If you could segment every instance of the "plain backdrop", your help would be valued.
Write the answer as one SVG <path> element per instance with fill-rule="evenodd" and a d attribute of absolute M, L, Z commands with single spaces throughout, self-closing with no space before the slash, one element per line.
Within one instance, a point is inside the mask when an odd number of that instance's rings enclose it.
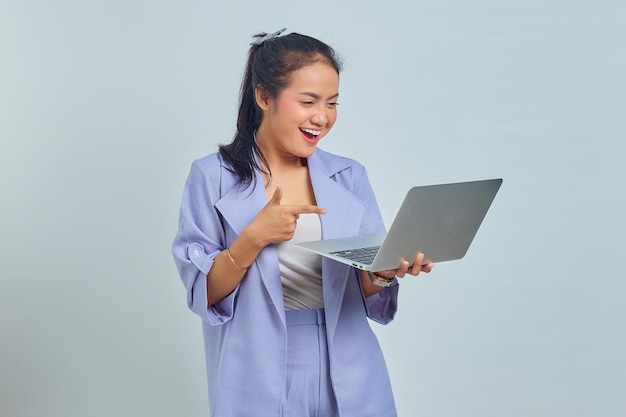
<path fill-rule="evenodd" d="M 373 325 L 386 356 L 400 416 L 448 417 L 527 416 L 608 417 L 626 414 L 626 280 L 623 272 L 626 199 L 625 189 L 626 6 L 623 1 L 574 0 L 314 1 L 156 1 L 0 0 L 0 415 L 10 417 L 207 416 L 208 408 L 200 322 L 189 310 L 170 252 L 183 187 L 191 162 L 232 139 L 239 84 L 252 34 L 282 28 L 314 36 L 332 44 L 344 59 L 338 123 L 320 147 L 358 160 L 366 166 L 388 226 L 409 186 L 497 177 L 505 181 L 465 259 L 437 265 L 433 273 L 402 281 L 398 318 L 388 326 Z"/>

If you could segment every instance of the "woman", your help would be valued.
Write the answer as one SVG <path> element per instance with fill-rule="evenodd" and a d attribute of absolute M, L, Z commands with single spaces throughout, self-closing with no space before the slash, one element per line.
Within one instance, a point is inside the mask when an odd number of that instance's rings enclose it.
<path fill-rule="evenodd" d="M 382 219 L 364 167 L 350 159 L 332 155 L 316 147 L 336 122 L 340 64 L 332 48 L 313 38 L 293 33 L 280 37 L 281 31 L 268 35 L 258 35 L 251 47 L 242 85 L 236 135 L 230 144 L 221 146 L 218 153 L 194 161 L 184 191 L 179 228 L 172 250 L 186 290 L 189 307 L 203 319 L 203 325 L 211 416 L 279 416 L 396 416 L 392 392 L 382 353 L 366 317 L 385 324 L 392 320 L 396 310 L 398 285 L 395 277 L 431 271 L 433 264 L 424 264 L 421 254 L 410 264 L 405 261 L 398 269 L 370 274 L 307 252 L 293 245 L 300 241 L 384 232 Z"/>

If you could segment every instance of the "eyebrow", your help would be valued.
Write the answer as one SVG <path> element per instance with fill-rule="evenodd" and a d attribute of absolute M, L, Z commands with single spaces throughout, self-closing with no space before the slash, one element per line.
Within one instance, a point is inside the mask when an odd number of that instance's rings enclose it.
<path fill-rule="evenodd" d="M 301 95 L 308 96 L 318 100 L 322 97 L 318 94 L 311 92 L 301 92 L 297 94 Z M 339 95 L 339 93 L 337 93 L 327 98 L 328 100 L 337 98 Z"/>

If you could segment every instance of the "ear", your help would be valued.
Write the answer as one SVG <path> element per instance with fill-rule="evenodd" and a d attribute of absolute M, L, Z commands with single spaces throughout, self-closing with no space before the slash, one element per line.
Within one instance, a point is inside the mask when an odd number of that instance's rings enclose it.
<path fill-rule="evenodd" d="M 270 107 L 271 97 L 270 95 L 264 87 L 259 84 L 255 89 L 255 99 L 257 104 L 263 111 L 267 111 Z"/>

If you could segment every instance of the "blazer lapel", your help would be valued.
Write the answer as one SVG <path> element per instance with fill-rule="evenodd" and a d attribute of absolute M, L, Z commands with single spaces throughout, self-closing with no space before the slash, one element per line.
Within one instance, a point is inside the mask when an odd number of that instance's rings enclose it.
<path fill-rule="evenodd" d="M 267 204 L 267 200 L 264 188 L 262 175 L 256 171 L 256 184 L 254 188 L 241 189 L 236 186 L 236 176 L 231 172 L 222 166 L 222 196 L 215 204 L 216 209 L 220 212 L 224 220 L 233 230 L 237 237 L 252 222 L 259 211 Z M 261 278 L 271 300 L 283 322 L 285 322 L 283 294 L 277 255 L 275 245 L 271 244 L 263 249 L 255 261 Z M 232 243 L 227 239 L 227 244 Z"/>
<path fill-rule="evenodd" d="M 335 181 L 332 177 L 339 172 L 349 167 L 348 163 L 342 159 L 330 156 L 317 150 L 308 160 L 310 175 L 316 199 L 317 205 L 326 209 L 328 213 L 320 216 L 322 227 L 322 238 L 326 239 L 353 236 L 357 235 L 366 209 L 365 203 L 360 200 L 343 186 Z M 344 294 L 348 280 L 354 277 L 353 268 L 324 257 L 322 262 L 323 280 L 323 292 L 326 315 L 326 324 L 329 337 L 331 340 L 335 331 Z"/>

